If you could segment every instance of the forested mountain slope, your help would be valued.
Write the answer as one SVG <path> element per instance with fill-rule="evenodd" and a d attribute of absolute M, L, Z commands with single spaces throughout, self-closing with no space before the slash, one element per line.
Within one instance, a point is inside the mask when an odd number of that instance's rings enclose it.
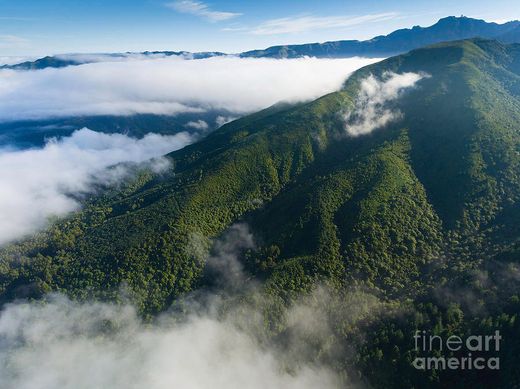
<path fill-rule="evenodd" d="M 54 225 L 46 234 L 3 249 L 0 264 L 0 295 L 3 303 L 21 297 L 39 297 L 50 291 L 61 291 L 77 298 L 113 298 L 124 283 L 144 315 L 164 311 L 178 296 L 205 285 L 204 266 L 194 247 L 203 247 L 235 222 L 244 221 L 250 225 L 261 246 L 243 259 L 247 271 L 263 283 L 266 293 L 286 301 L 318 282 L 340 291 L 357 286 L 379 297 L 391 313 L 366 322 L 373 336 L 361 342 L 353 365 L 375 388 L 438 387 L 440 381 L 461 385 L 479 382 L 505 388 L 519 378 L 512 367 L 518 363 L 518 344 L 511 341 L 504 350 L 503 365 L 509 375 L 477 377 L 473 372 L 458 377 L 457 372 L 417 372 L 410 365 L 413 330 L 422 328 L 448 334 L 499 326 L 506 336 L 518 332 L 518 272 L 520 225 L 520 46 L 478 39 L 440 44 L 420 49 L 359 70 L 347 80 L 342 90 L 304 105 L 274 107 L 227 124 L 199 142 L 169 155 L 171 170 L 159 175 L 144 171 L 122 190 L 113 190 L 89 202 L 83 211 Z M 383 114 L 392 113 L 394 119 L 364 135 L 349 136 L 348 112 L 355 112 L 364 83 L 369 78 L 382 82 L 393 74 L 413 74 L 423 77 L 415 84 L 384 104 Z M 338 337 L 352 337 L 351 333 L 338 324 Z"/>

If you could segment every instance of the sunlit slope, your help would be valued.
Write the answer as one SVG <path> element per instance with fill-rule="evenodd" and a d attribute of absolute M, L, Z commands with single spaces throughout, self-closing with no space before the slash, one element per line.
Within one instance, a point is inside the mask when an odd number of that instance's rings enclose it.
<path fill-rule="evenodd" d="M 520 48 L 491 41 L 472 40 L 443 44 L 414 51 L 359 70 L 346 82 L 344 90 L 298 106 L 276 106 L 226 125 L 198 143 L 169 155 L 172 165 L 167 173 L 156 175 L 143 171 L 129 187 L 111 191 L 65 222 L 59 222 L 44 236 L 10 247 L 2 253 L 0 291 L 4 301 L 59 289 L 78 297 L 114 295 L 123 284 L 134 295 L 144 312 L 153 313 L 163 309 L 178 295 L 201 286 L 204 263 L 197 254 L 204 250 L 207 238 L 216 236 L 236 221 L 245 220 L 252 226 L 261 249 L 246 264 L 247 269 L 266 281 L 273 293 L 281 294 L 301 290 L 317 279 L 339 285 L 356 283 L 376 287 L 389 296 L 403 295 L 428 282 L 423 270 L 442 258 L 455 258 L 460 266 L 473 266 L 485 258 L 515 255 L 518 227 L 520 127 Z M 429 74 L 392 104 L 392 109 L 401 112 L 401 119 L 360 137 L 346 136 L 343 114 L 354 107 L 361 80 L 371 74 L 381 78 L 384 72 Z"/>

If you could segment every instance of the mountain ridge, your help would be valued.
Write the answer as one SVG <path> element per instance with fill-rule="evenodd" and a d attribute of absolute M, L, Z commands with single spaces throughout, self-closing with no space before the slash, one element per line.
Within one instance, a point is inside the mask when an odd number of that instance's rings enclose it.
<path fill-rule="evenodd" d="M 147 56 L 182 56 L 188 59 L 203 59 L 217 56 L 234 55 L 244 58 L 296 58 L 308 56 L 322 58 L 341 58 L 357 56 L 378 58 L 397 55 L 427 45 L 447 41 L 480 37 L 490 39 L 496 39 L 505 43 L 520 43 L 520 21 L 512 21 L 502 24 L 464 17 L 449 16 L 428 27 L 417 26 L 397 30 L 387 35 L 380 35 L 365 41 L 353 40 L 330 41 L 321 43 L 309 43 L 305 44 L 272 46 L 265 49 L 247 51 L 236 54 L 228 54 L 220 52 L 156 51 L 152 51 L 103 54 L 108 60 L 138 55 Z M 14 69 L 25 70 L 44 69 L 49 67 L 58 68 L 95 62 L 86 58 L 96 55 L 73 54 L 66 56 L 62 55 L 48 56 L 32 61 L 28 61 L 17 64 L 0 66 L 0 69 Z"/>
<path fill-rule="evenodd" d="M 494 117 L 474 113 L 477 106 L 481 112 L 488 112 L 492 106 L 499 112 L 511 111 L 512 117 L 507 120 L 507 131 L 513 131 L 518 97 L 504 101 L 500 110 L 492 100 L 486 110 L 483 101 L 467 99 L 475 93 L 472 77 L 480 76 L 480 82 L 498 87 L 496 92 L 486 88 L 486 92 L 502 100 L 501 93 L 516 96 L 520 91 L 520 45 L 506 46 L 492 41 L 472 40 L 439 44 L 398 56 L 361 69 L 348 79 L 341 91 L 332 93 L 312 102 L 295 106 L 277 106 L 229 123 L 200 141 L 170 155 L 174 162 L 175 174 L 163 189 L 156 188 L 151 191 L 170 197 L 168 190 L 189 188 L 182 213 L 189 214 L 190 206 L 198 208 L 207 201 L 204 213 L 200 210 L 181 224 L 188 226 L 204 220 L 202 234 L 212 236 L 218 234 L 223 223 L 227 225 L 245 212 L 255 210 L 254 199 L 265 201 L 276 197 L 285 186 L 317 169 L 318 176 L 324 174 L 337 164 L 343 165 L 343 155 L 350 155 L 348 165 L 377 149 L 386 150 L 385 144 L 397 143 L 401 149 L 398 154 L 409 154 L 410 162 L 420 157 L 427 161 L 412 168 L 427 184 L 428 201 L 433 201 L 433 207 L 448 228 L 456 228 L 465 212 L 463 208 L 472 195 L 465 187 L 474 178 L 468 169 L 482 169 L 480 160 L 495 159 L 493 165 L 510 166 L 490 155 L 475 157 L 466 142 L 473 141 L 479 127 L 471 127 L 476 123 L 481 126 Z M 354 96 L 362 80 L 369 75 L 381 77 L 387 72 L 400 72 L 423 71 L 431 75 L 420 82 L 420 87 L 403 96 L 395 108 L 404 113 L 404 124 L 355 138 L 342 137 L 344 123 L 338 114 L 354 104 Z M 430 138 L 417 128 L 418 123 L 427 123 L 432 126 L 450 116 L 454 110 L 461 113 L 439 134 L 429 126 Z M 449 166 L 457 166 L 466 171 L 464 181 L 460 172 L 455 172 L 450 185 L 443 184 L 448 178 L 438 179 L 438 175 Z M 227 190 L 219 189 L 221 182 L 235 176 L 235 169 L 244 169 L 238 183 L 231 184 Z M 438 146 L 450 150 L 438 166 L 433 139 L 437 139 Z M 193 199 L 208 191 L 220 194 L 203 201 Z M 432 113 L 425 109 L 433 98 L 438 109 Z M 120 216 L 126 218 L 133 214 L 115 210 L 114 221 Z M 496 155 L 515 159 L 515 153 L 509 150 Z M 450 95 L 449 103 L 444 102 L 449 88 L 456 89 L 458 93 Z M 499 75 L 504 83 L 500 85 L 492 79 Z M 422 97 L 425 88 L 431 88 L 426 97 Z M 245 197 L 240 193 L 243 188 L 250 193 Z M 445 190 L 454 195 L 442 196 Z M 476 166 L 468 164 L 474 157 Z M 132 234 L 123 228 L 127 238 Z M 450 199 L 450 204 L 443 204 L 446 198 Z M 487 72 L 483 74 L 480 68 L 485 68 Z M 414 146 L 406 146 L 410 141 Z M 435 117 L 442 113 L 441 119 Z"/>
<path fill-rule="evenodd" d="M 485 38 L 497 38 L 520 26 L 520 21 L 513 21 L 502 24 L 490 23 L 477 19 L 450 16 L 441 19 L 433 25 L 428 27 L 415 26 L 410 29 L 399 29 L 387 35 L 381 35 L 365 41 L 350 40 L 298 45 L 291 45 L 273 46 L 263 50 L 254 50 L 240 54 L 245 57 L 260 57 L 293 58 L 306 55 L 313 56 L 333 57 L 346 56 L 367 56 L 372 57 L 391 56 L 403 53 L 416 48 L 444 41 L 448 41 L 480 37 Z"/>
<path fill-rule="evenodd" d="M 185 51 L 148 51 L 137 53 L 122 53 L 103 54 L 107 59 L 114 58 L 122 58 L 126 55 L 161 56 L 182 56 L 188 59 L 203 59 L 217 56 L 234 55 L 245 58 L 296 58 L 308 56 L 322 58 L 341 58 L 357 56 L 378 58 L 398 55 L 419 47 L 441 42 L 479 37 L 490 39 L 496 39 L 505 43 L 520 43 L 520 21 L 512 21 L 501 24 L 462 16 L 460 17 L 449 16 L 441 19 L 433 25 L 428 27 L 416 26 L 397 30 L 387 35 L 380 35 L 364 41 L 352 40 L 331 41 L 320 43 L 272 46 L 264 49 L 246 51 L 238 54 L 228 54 L 221 52 L 197 52 L 193 53 Z M 57 68 L 94 62 L 81 57 L 89 57 L 78 53 L 76 60 L 73 54 L 68 56 L 48 56 L 32 61 L 28 61 L 17 64 L 0 66 L 0 69 L 8 69 L 31 70 L 52 67 Z"/>

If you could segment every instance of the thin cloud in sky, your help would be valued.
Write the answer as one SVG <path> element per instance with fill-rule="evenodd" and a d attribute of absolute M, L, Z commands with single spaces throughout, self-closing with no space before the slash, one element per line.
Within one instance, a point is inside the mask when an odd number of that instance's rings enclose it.
<path fill-rule="evenodd" d="M 357 16 L 315 16 L 309 15 L 281 18 L 268 20 L 248 30 L 248 32 L 254 35 L 272 35 L 281 34 L 300 33 L 315 30 L 350 27 L 367 23 L 381 22 L 395 18 L 400 15 L 396 12 L 389 12 L 385 13 L 372 14 Z"/>
<path fill-rule="evenodd" d="M 202 2 L 193 0 L 179 0 L 173 2 L 167 3 L 166 6 L 178 12 L 183 13 L 195 15 L 206 19 L 212 22 L 216 22 L 228 20 L 243 15 L 240 13 L 229 12 L 212 10 L 208 5 Z"/>
<path fill-rule="evenodd" d="M 0 20 L 17 21 L 28 21 L 35 20 L 32 18 L 23 17 L 11 16 L 0 16 Z"/>
<path fill-rule="evenodd" d="M 29 42 L 30 41 L 26 39 L 15 35 L 0 35 L 0 49 L 2 48 L 6 48 L 19 47 L 26 46 Z"/>

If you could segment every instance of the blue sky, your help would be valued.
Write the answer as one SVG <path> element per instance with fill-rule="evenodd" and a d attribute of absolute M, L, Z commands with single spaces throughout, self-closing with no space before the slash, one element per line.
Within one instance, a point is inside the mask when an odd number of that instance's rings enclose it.
<path fill-rule="evenodd" d="M 366 39 L 376 35 L 388 33 L 396 29 L 416 25 L 429 26 L 442 17 L 450 15 L 462 15 L 500 22 L 520 18 L 520 6 L 517 0 L 440 0 L 433 2 L 429 0 L 343 0 L 321 1 L 299 0 L 282 1 L 270 0 L 255 1 L 213 0 L 203 1 L 187 0 L 0 0 L 0 56 L 36 56 L 60 53 L 160 50 L 219 51 L 235 52 L 278 44 L 311 42 L 344 39 Z"/>

